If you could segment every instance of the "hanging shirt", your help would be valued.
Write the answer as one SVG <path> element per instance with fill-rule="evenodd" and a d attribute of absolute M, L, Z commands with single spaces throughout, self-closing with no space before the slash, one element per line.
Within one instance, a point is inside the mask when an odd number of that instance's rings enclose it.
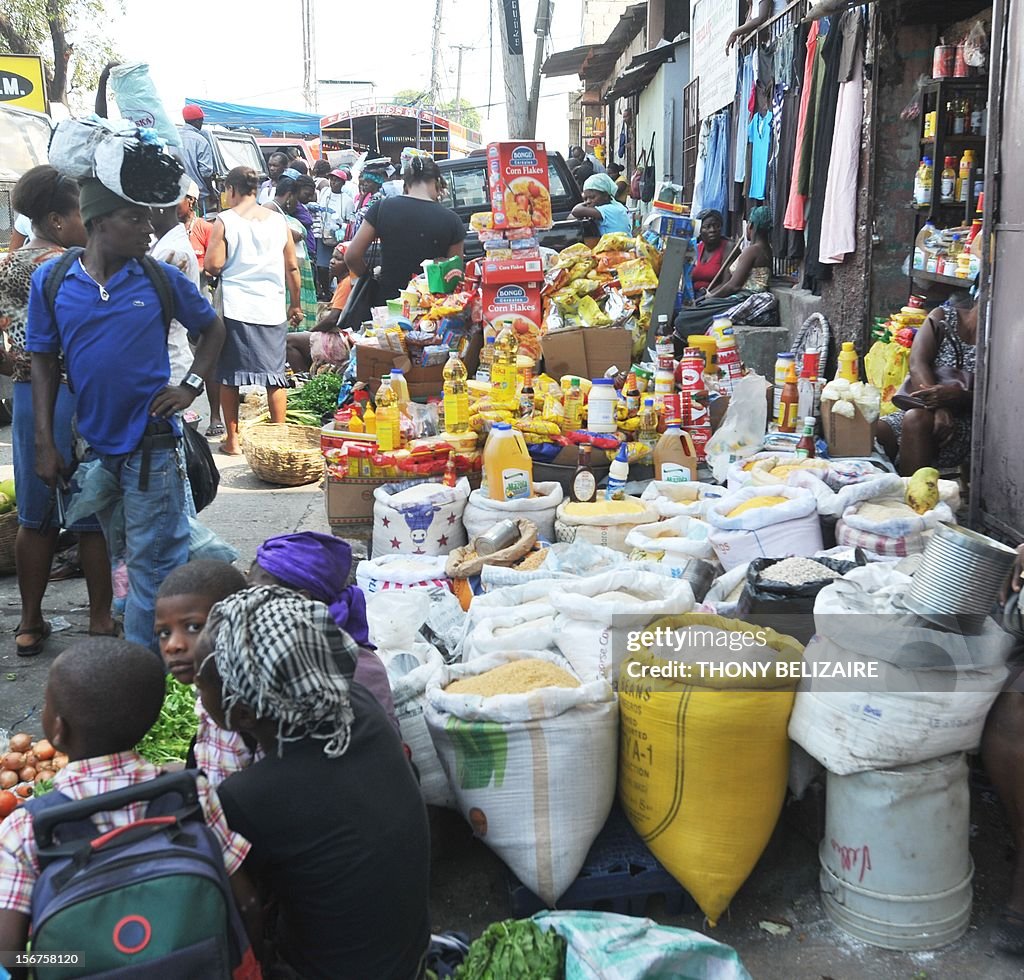
<path fill-rule="evenodd" d="M 771 142 L 773 114 L 769 111 L 762 115 L 755 115 L 751 118 L 748 129 L 748 135 L 751 146 L 751 167 L 749 197 L 753 199 L 763 200 L 765 196 L 766 177 L 769 153 Z"/>

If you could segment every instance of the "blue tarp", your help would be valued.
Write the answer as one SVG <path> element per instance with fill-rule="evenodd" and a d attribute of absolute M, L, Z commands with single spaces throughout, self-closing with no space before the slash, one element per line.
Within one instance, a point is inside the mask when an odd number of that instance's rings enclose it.
<path fill-rule="evenodd" d="M 191 98 L 186 98 L 186 103 L 198 105 L 203 111 L 205 124 L 241 128 L 258 129 L 269 135 L 282 133 L 320 135 L 320 115 Z"/>

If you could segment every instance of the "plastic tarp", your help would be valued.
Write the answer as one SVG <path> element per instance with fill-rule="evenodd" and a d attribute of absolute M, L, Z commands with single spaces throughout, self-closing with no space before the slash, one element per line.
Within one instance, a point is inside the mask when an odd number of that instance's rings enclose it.
<path fill-rule="evenodd" d="M 276 133 L 298 133 L 320 135 L 320 115 L 192 98 L 188 97 L 185 101 L 200 107 L 204 114 L 204 125 L 211 126 L 218 125 L 230 128 L 258 129 L 268 135 Z"/>

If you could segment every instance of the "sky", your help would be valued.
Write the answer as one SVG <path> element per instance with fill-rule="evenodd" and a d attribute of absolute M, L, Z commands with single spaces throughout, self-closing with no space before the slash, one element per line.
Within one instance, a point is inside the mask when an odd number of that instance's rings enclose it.
<path fill-rule="evenodd" d="M 125 14 L 111 25 L 113 43 L 124 61 L 146 61 L 169 115 L 175 123 L 187 96 L 308 112 L 302 93 L 303 68 L 300 5 L 294 0 L 270 7 L 244 0 L 178 0 L 170 7 L 147 0 L 124 0 Z M 352 99 L 389 99 L 397 90 L 429 87 L 434 0 L 394 0 L 390 3 L 349 5 L 333 0 L 316 0 L 316 54 L 319 79 L 373 81 L 373 86 L 320 86 L 317 112 L 323 115 L 345 110 Z M 443 0 L 441 55 L 441 90 L 445 99 L 455 97 L 458 54 L 455 46 L 464 45 L 461 95 L 479 108 L 485 141 L 507 136 L 498 19 L 493 26 L 493 72 L 489 82 L 488 6 L 500 10 L 500 0 Z M 537 136 L 565 153 L 568 139 L 568 93 L 580 85 L 577 76 L 542 80 Z M 574 48 L 580 41 L 582 0 L 554 0 L 552 31 L 546 53 Z M 528 86 L 533 57 L 536 0 L 520 0 Z M 182 27 L 169 27 L 169 14 Z"/>

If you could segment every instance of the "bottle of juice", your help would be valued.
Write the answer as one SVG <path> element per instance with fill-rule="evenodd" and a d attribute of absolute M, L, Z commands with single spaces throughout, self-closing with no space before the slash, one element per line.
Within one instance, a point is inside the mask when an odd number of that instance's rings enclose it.
<path fill-rule="evenodd" d="M 493 362 L 491 366 L 490 380 L 493 391 L 492 399 L 497 403 L 509 407 L 515 407 L 518 402 L 518 387 L 517 366 L 519 343 L 515 330 L 510 326 L 506 326 L 498 335 L 494 345 Z"/>
<path fill-rule="evenodd" d="M 679 418 L 670 418 L 664 433 L 659 440 L 654 451 L 655 479 L 673 483 L 695 481 L 697 477 L 697 455 L 691 436 L 682 430 Z"/>
<path fill-rule="evenodd" d="M 381 385 L 377 393 L 376 428 L 378 446 L 381 452 L 389 452 L 400 448 L 401 444 L 400 435 L 400 414 L 398 396 L 392 387 L 390 375 L 384 375 L 381 381 Z"/>
<path fill-rule="evenodd" d="M 858 367 L 858 358 L 853 342 L 843 342 L 838 358 L 838 369 L 835 378 L 848 380 L 852 383 L 859 380 Z"/>
<path fill-rule="evenodd" d="M 564 406 L 564 420 L 562 424 L 563 431 L 574 431 L 580 429 L 582 425 L 583 407 L 583 392 L 578 378 L 573 378 L 570 386 L 565 395 Z"/>
<path fill-rule="evenodd" d="M 467 371 L 457 352 L 452 350 L 443 371 L 443 396 L 444 430 L 450 433 L 463 433 L 468 431 L 469 407 L 467 380 Z"/>
<path fill-rule="evenodd" d="M 483 456 L 484 477 L 489 498 L 500 500 L 527 499 L 532 496 L 532 461 L 520 433 L 505 422 L 496 422 L 492 427 L 485 444 Z"/>
<path fill-rule="evenodd" d="M 653 398 L 645 398 L 643 407 L 640 413 L 640 421 L 636 440 L 646 445 L 653 451 L 658 440 L 659 415 Z"/>
<path fill-rule="evenodd" d="M 570 489 L 570 496 L 572 501 L 585 503 L 595 501 L 597 493 L 597 482 L 591 466 L 591 443 L 582 443 L 579 448 L 577 468 L 573 477 Z"/>

